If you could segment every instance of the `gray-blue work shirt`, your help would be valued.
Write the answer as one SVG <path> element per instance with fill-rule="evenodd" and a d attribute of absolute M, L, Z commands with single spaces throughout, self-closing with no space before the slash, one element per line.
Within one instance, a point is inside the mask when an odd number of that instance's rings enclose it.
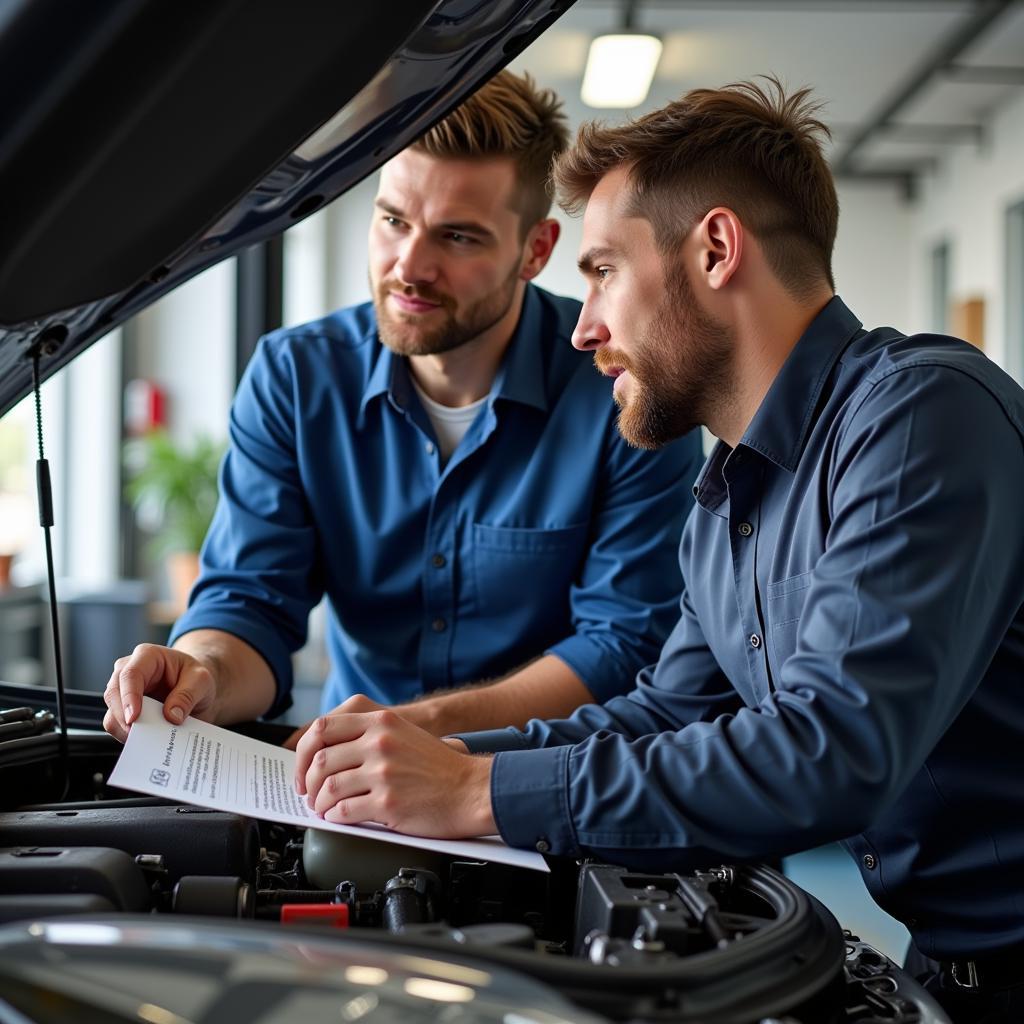
<path fill-rule="evenodd" d="M 695 485 L 697 505 L 681 540 L 682 614 L 656 665 L 642 671 L 632 694 L 577 711 L 569 720 L 466 736 L 473 750 L 498 750 L 492 774 L 492 804 L 501 833 L 512 845 L 591 855 L 635 867 L 682 870 L 716 861 L 777 856 L 843 838 L 877 903 L 907 924 L 919 949 L 932 957 L 973 954 L 1024 940 L 1024 392 L 978 350 L 960 341 L 933 335 L 904 336 L 889 327 L 868 332 L 836 297 L 819 313 L 784 364 L 738 446 L 716 446 Z"/>

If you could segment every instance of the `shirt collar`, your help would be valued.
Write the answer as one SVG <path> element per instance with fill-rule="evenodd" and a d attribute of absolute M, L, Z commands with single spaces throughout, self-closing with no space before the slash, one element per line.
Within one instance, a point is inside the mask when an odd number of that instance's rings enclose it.
<path fill-rule="evenodd" d="M 376 359 L 364 390 L 360 406 L 360 419 L 366 408 L 373 399 L 386 394 L 393 405 L 400 409 L 408 408 L 412 388 L 406 360 L 378 341 L 375 322 L 367 340 L 376 342 Z"/>
<path fill-rule="evenodd" d="M 863 325 L 838 296 L 834 296 L 813 320 L 796 344 L 779 371 L 741 440 L 742 444 L 757 451 L 789 472 L 794 472 L 813 426 L 822 391 L 836 363 L 849 343 Z"/>
<path fill-rule="evenodd" d="M 543 412 L 548 410 L 544 368 L 546 364 L 541 347 L 541 336 L 543 331 L 541 301 L 535 287 L 529 284 L 525 290 L 522 311 L 515 331 L 505 354 L 491 390 L 491 407 L 499 399 L 533 406 Z"/>
<path fill-rule="evenodd" d="M 813 425 L 825 383 L 849 342 L 856 336 L 862 324 L 838 296 L 834 296 L 813 320 L 786 359 L 735 450 L 719 440 L 709 456 L 693 487 L 694 497 L 709 511 L 716 510 L 725 498 L 723 474 L 727 463 L 736 465 L 744 459 L 743 447 L 755 450 L 789 472 L 795 471 Z"/>
<path fill-rule="evenodd" d="M 530 285 L 526 287 L 521 314 L 517 326 L 504 355 L 490 393 L 490 407 L 499 399 L 531 405 L 546 412 L 548 407 L 543 369 L 544 363 L 541 349 L 542 315 L 541 303 L 535 287 Z M 400 409 L 407 408 L 411 399 L 412 388 L 407 361 L 379 343 L 377 357 L 363 394 L 360 406 L 360 417 L 374 398 L 386 393 L 393 404 Z M 376 338 L 376 326 L 370 335 Z"/>

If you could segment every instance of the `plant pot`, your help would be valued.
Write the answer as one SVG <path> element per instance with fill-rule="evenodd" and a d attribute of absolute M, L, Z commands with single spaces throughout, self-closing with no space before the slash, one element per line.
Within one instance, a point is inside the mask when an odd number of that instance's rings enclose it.
<path fill-rule="evenodd" d="M 167 555 L 165 563 L 170 593 L 170 601 L 174 609 L 176 616 L 184 612 L 187 606 L 189 594 L 199 574 L 199 555 L 195 552 L 174 552 Z"/>

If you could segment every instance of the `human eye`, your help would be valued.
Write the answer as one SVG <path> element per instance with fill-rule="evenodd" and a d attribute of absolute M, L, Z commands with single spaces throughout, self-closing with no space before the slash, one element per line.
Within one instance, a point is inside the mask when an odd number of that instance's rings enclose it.
<path fill-rule="evenodd" d="M 383 223 L 389 227 L 394 228 L 401 227 L 403 222 L 397 217 L 386 213 L 382 218 Z"/>
<path fill-rule="evenodd" d="M 594 274 L 595 278 L 599 281 L 605 281 L 611 272 L 612 268 L 607 266 L 599 266 L 595 269 Z"/>
<path fill-rule="evenodd" d="M 471 246 L 477 244 L 477 240 L 471 236 L 455 231 L 447 232 L 446 238 L 453 243 L 459 246 Z"/>

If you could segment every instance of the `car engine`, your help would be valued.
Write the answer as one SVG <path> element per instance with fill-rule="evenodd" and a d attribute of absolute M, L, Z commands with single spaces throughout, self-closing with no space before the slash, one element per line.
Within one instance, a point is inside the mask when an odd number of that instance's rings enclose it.
<path fill-rule="evenodd" d="M 120 747 L 97 729 L 71 729 L 66 760 L 59 755 L 60 736 L 44 730 L 0 741 L 0 770 L 5 780 L 0 825 L 0 998 L 29 1020 L 61 1020 L 56 1004 L 77 1019 L 114 1019 L 163 990 L 165 1008 L 200 991 L 180 981 L 221 961 L 222 988 L 204 1002 L 174 1009 L 165 1020 L 224 1020 L 224 1006 L 243 1005 L 253 994 L 236 979 L 247 963 L 273 962 L 276 989 L 241 1019 L 271 1021 L 297 998 L 321 1000 L 325 1019 L 366 1020 L 500 1020 L 507 1024 L 529 1021 L 687 1021 L 717 1024 L 938 1024 L 948 1019 L 919 986 L 886 957 L 841 928 L 827 908 L 782 875 L 764 865 L 712 865 L 698 872 L 649 874 L 598 863 L 549 858 L 551 874 L 449 857 L 132 795 L 106 784 Z M 274 741 L 274 726 L 254 725 L 249 733 Z M 125 957 L 147 963 L 146 970 L 124 971 Z M 173 952 L 175 983 L 160 980 Z M 64 964 L 63 972 L 40 972 L 47 962 Z M 321 1020 L 310 1004 L 304 1019 Z M 144 977 L 150 988 L 129 992 Z M 512 986 L 500 999 L 493 987 Z"/>

